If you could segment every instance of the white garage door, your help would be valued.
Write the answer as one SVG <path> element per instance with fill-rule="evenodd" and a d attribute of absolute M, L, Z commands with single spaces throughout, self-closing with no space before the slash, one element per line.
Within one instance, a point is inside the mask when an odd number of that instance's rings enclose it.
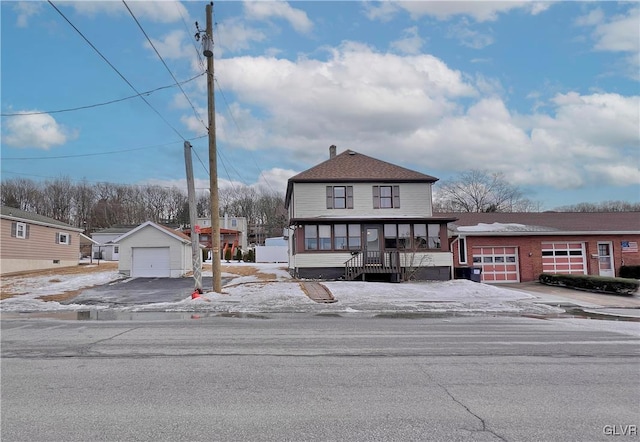
<path fill-rule="evenodd" d="M 131 277 L 170 277 L 170 247 L 157 247 L 155 248 L 133 248 Z"/>
<path fill-rule="evenodd" d="M 472 247 L 473 260 L 474 266 L 481 266 L 482 270 L 482 282 L 497 283 L 520 282 L 519 274 L 518 251 L 517 247 L 500 247 L 482 246 L 482 247 Z"/>
<path fill-rule="evenodd" d="M 587 274 L 586 257 L 584 243 L 580 242 L 544 242 L 541 244 L 542 254 L 543 273 L 562 274 Z"/>

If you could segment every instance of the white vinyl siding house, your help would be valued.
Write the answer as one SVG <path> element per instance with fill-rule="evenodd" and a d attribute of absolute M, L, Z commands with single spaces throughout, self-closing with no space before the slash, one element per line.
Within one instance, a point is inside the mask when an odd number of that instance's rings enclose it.
<path fill-rule="evenodd" d="M 379 278 L 389 277 L 393 280 L 406 279 L 450 279 L 454 257 L 448 248 L 446 224 L 452 220 L 432 216 L 432 185 L 436 178 L 350 151 L 335 156 L 333 147 L 330 159 L 289 179 L 285 201 L 289 219 L 289 268 L 291 273 L 299 277 L 332 279 Z"/>

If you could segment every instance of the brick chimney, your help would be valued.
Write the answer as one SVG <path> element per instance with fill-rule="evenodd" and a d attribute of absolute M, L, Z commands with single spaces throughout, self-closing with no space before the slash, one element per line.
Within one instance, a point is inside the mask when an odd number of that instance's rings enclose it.
<path fill-rule="evenodd" d="M 330 159 L 334 158 L 336 156 L 336 152 L 337 148 L 335 145 L 331 145 L 329 148 Z"/>

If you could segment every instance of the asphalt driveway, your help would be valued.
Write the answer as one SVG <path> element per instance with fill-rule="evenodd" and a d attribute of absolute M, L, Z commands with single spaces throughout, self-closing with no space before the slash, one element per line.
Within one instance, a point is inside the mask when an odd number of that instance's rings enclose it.
<path fill-rule="evenodd" d="M 75 304 L 109 306 L 124 306 L 155 303 L 180 301 L 190 296 L 194 290 L 194 279 L 190 277 L 186 278 L 135 278 L 116 281 L 105 285 L 84 290 L 81 294 L 65 303 L 70 304 Z M 202 277 L 202 284 L 205 292 L 213 286 L 212 277 Z M 229 283 L 232 279 L 222 277 L 222 285 Z"/>

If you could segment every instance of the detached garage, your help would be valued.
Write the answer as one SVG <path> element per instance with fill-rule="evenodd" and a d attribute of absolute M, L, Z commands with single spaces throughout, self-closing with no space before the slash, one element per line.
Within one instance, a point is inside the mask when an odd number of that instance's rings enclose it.
<path fill-rule="evenodd" d="M 118 269 L 120 273 L 133 277 L 181 277 L 190 271 L 192 266 L 192 252 L 190 238 L 182 233 L 149 221 L 141 225 L 119 237 L 114 241 L 118 243 L 120 248 L 119 253 L 120 257 Z"/>

